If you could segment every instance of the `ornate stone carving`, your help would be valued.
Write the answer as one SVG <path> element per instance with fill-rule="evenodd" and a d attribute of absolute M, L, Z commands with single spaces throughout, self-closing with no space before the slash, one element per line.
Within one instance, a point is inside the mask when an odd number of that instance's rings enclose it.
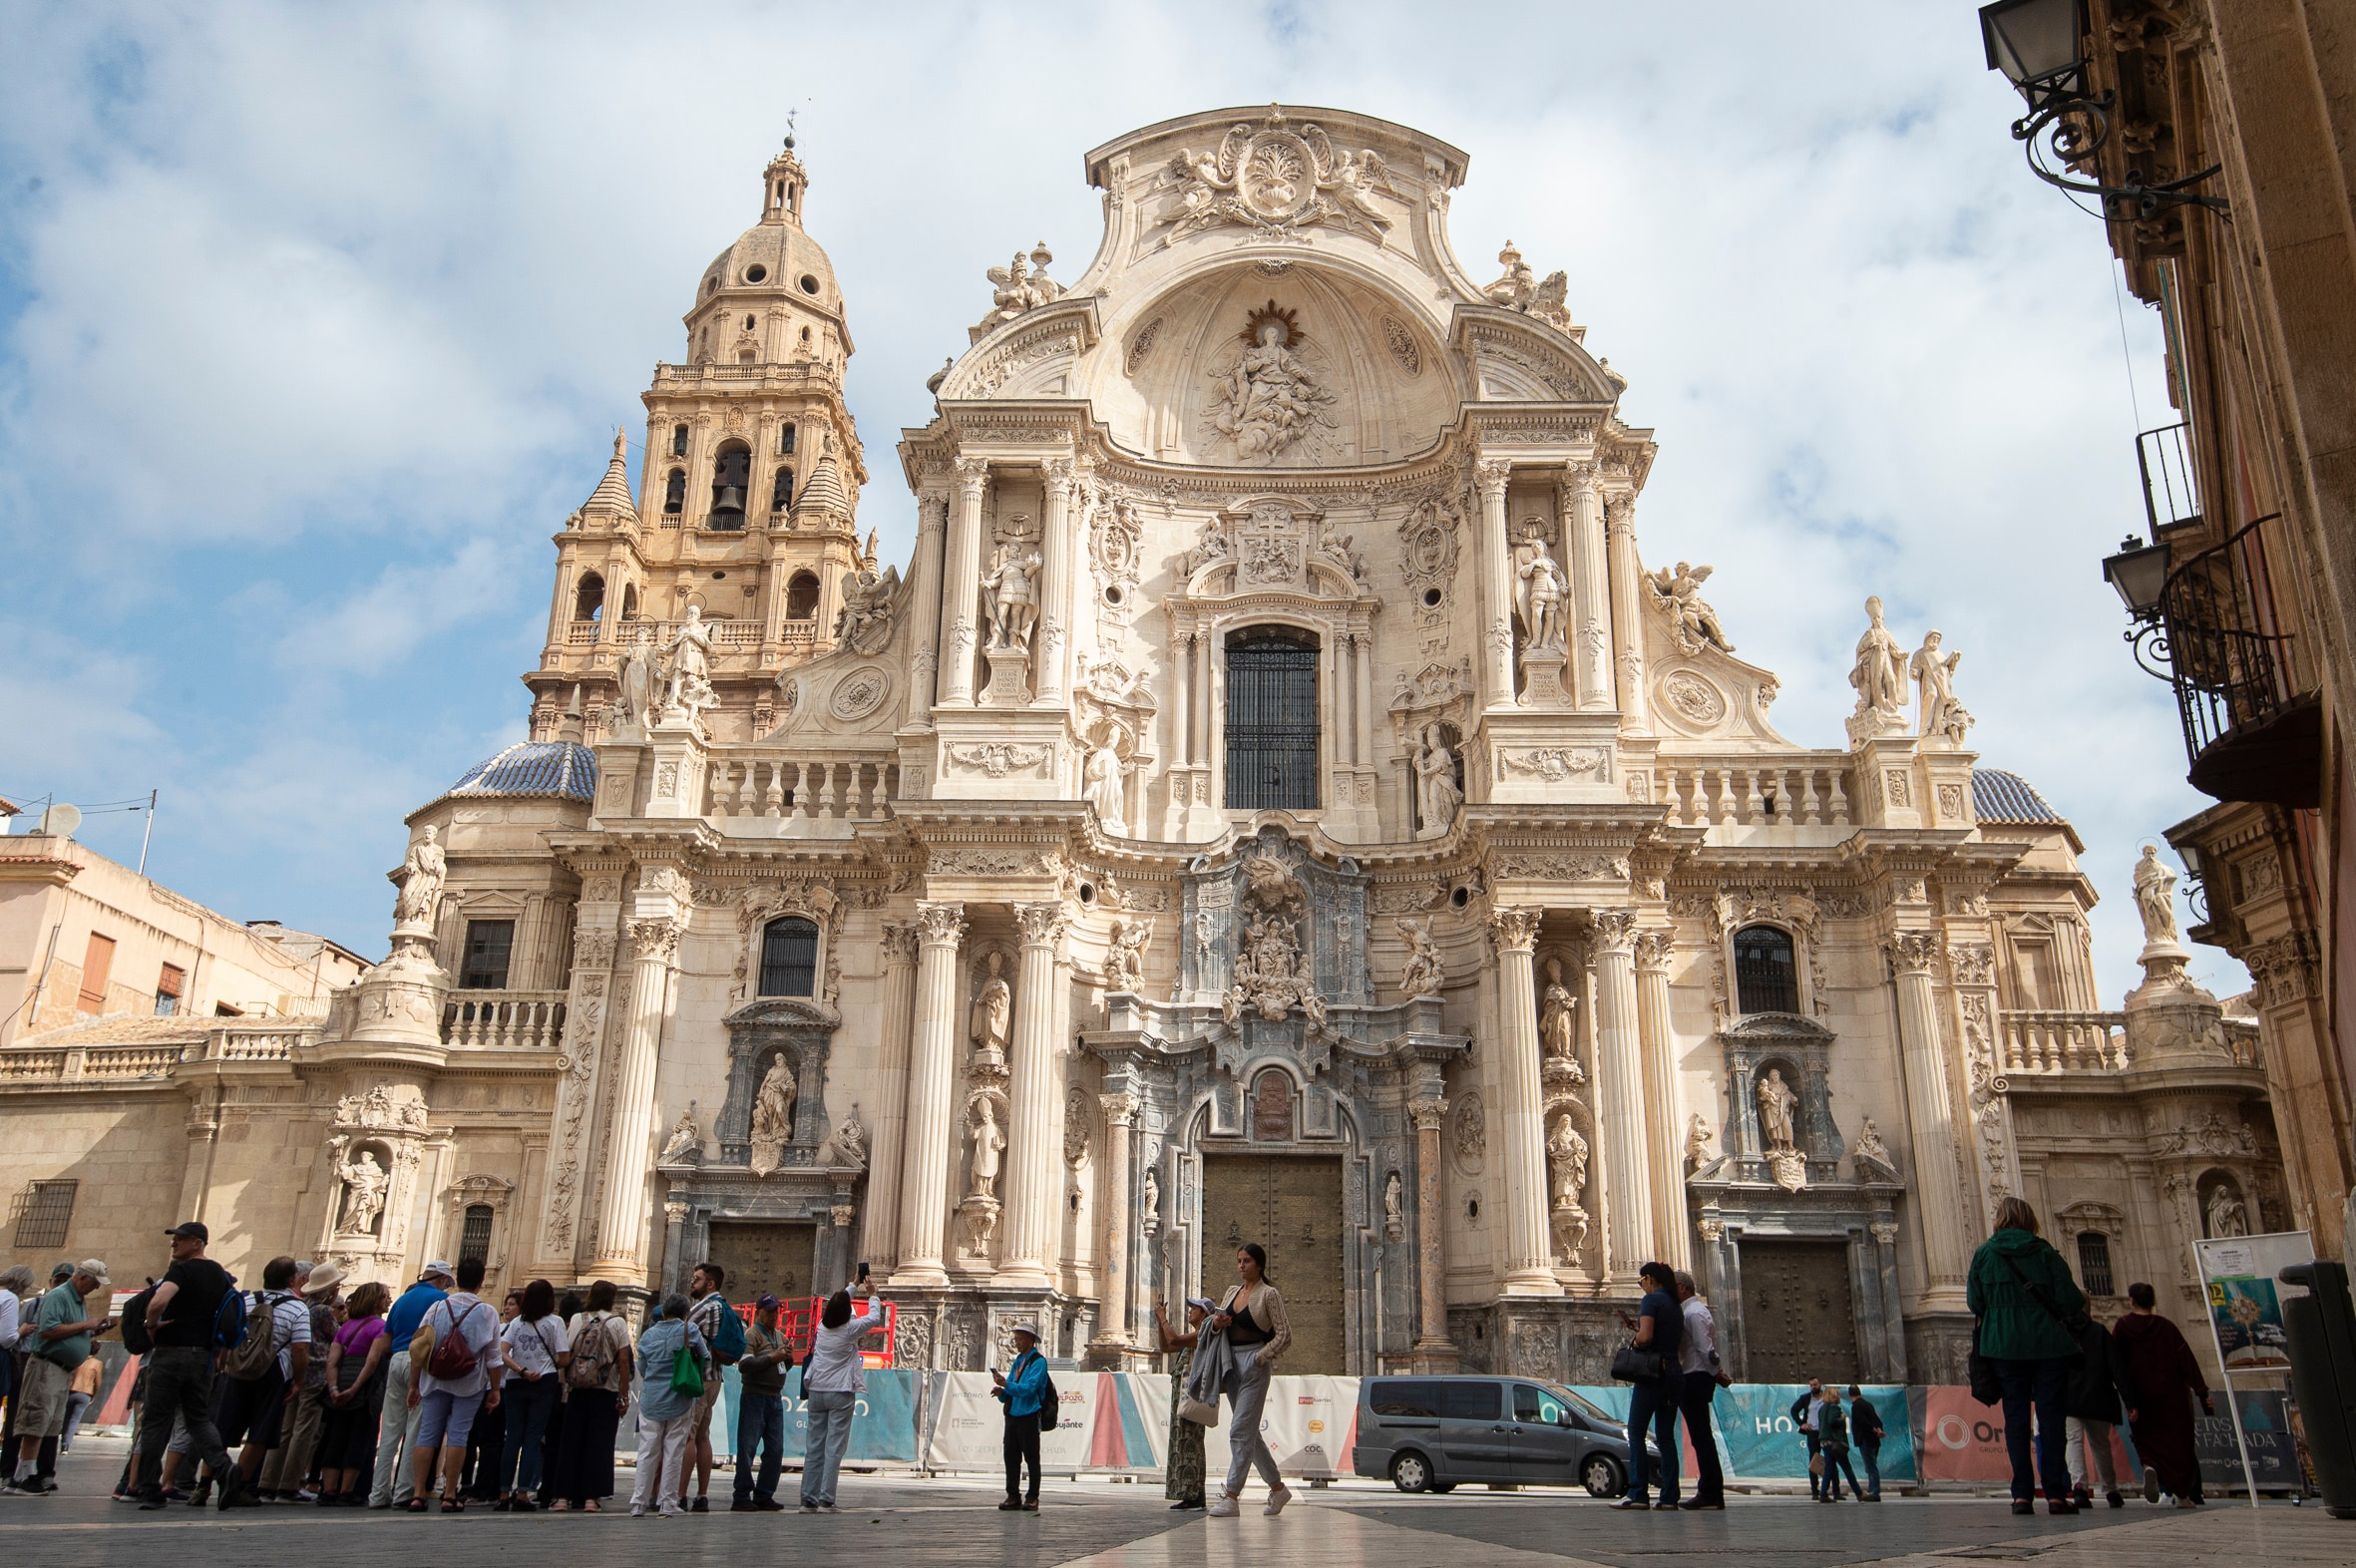
<path fill-rule="evenodd" d="M 1483 293 L 1492 303 L 1526 314 L 1566 333 L 1572 332 L 1572 320 L 1567 307 L 1567 273 L 1559 268 L 1540 281 L 1512 241 L 1507 241 L 1497 256 L 1506 269 L 1500 278 L 1485 287 Z"/>
<path fill-rule="evenodd" d="M 1489 866 L 1491 876 L 1500 881 L 1586 881 L 1590 880 L 1627 881 L 1632 870 L 1628 858 L 1607 853 L 1577 853 L 1543 854 L 1515 851 L 1492 853 Z"/>
<path fill-rule="evenodd" d="M 1995 956 L 1992 948 L 1977 944 L 1958 944 L 1950 941 L 1946 949 L 1951 981 L 1958 986 L 1986 986 L 1994 983 Z"/>
<path fill-rule="evenodd" d="M 1849 1150 L 1860 1179 L 1876 1179 L 1895 1182 L 1899 1179 L 1892 1155 L 1882 1139 L 1872 1118 L 1864 1118 Z"/>
<path fill-rule="evenodd" d="M 1729 710 L 1727 700 L 1714 682 L 1692 670 L 1674 669 L 1661 674 L 1657 688 L 1663 703 L 1689 725 L 1702 728 L 1714 727 L 1726 719 Z"/>
<path fill-rule="evenodd" d="M 828 698 L 828 711 L 835 719 L 848 723 L 865 719 L 883 706 L 891 692 L 892 684 L 889 672 L 877 666 L 861 666 L 846 673 L 836 680 Z M 888 640 L 888 625 L 884 637 Z M 872 651 L 868 647 L 858 651 Z"/>
<path fill-rule="evenodd" d="M 1923 932 L 1898 933 L 1884 945 L 1885 954 L 1894 971 L 1899 974 L 1928 974 L 1938 953 L 1938 939 L 1934 934 Z"/>
<path fill-rule="evenodd" d="M 980 744 L 958 745 L 949 748 L 949 759 L 954 765 L 994 779 L 1006 777 L 1017 771 L 1042 771 L 1055 755 L 1051 744 L 1016 744 L 992 742 Z"/>
<path fill-rule="evenodd" d="M 658 1153 L 656 1162 L 658 1166 L 700 1161 L 703 1150 L 703 1137 L 696 1120 L 696 1104 L 692 1099 L 672 1129 Z"/>
<path fill-rule="evenodd" d="M 1402 996 L 1439 995 L 1444 982 L 1444 969 L 1428 921 L 1398 920 L 1394 924 L 1409 950 L 1402 967 L 1399 983 Z"/>
<path fill-rule="evenodd" d="M 1451 1157 L 1460 1175 L 1468 1178 L 1480 1176 L 1485 1166 L 1485 1111 L 1480 1093 L 1475 1089 L 1457 1096 L 1451 1112 L 1453 1126 L 1449 1142 Z"/>
<path fill-rule="evenodd" d="M 2271 941 L 2252 945 L 2241 955 L 2256 983 L 2261 1006 L 2270 1007 L 2285 1006 L 2305 1002 L 2319 992 L 2315 938 L 2307 932 L 2292 932 Z"/>
<path fill-rule="evenodd" d="M 1104 981 L 1108 991 L 1142 992 L 1144 988 L 1142 954 L 1154 934 L 1151 920 L 1129 919 L 1115 922 L 1109 940 L 1104 969 Z"/>
<path fill-rule="evenodd" d="M 1707 646 L 1731 653 L 1735 647 L 1727 638 L 1714 608 L 1700 597 L 1700 588 L 1714 572 L 1711 566 L 1694 567 L 1680 560 L 1673 569 L 1665 568 L 1642 576 L 1653 604 L 1668 620 L 1673 641 L 1688 656 L 1698 655 Z"/>
<path fill-rule="evenodd" d="M 1242 462 L 1268 464 L 1289 457 L 1314 458 L 1322 454 L 1337 423 L 1329 411 L 1337 401 L 1297 321 L 1298 311 L 1282 307 L 1274 300 L 1248 314 L 1241 336 L 1241 347 L 1210 365 L 1213 387 L 1202 414 L 1203 426 Z M 1247 557 L 1244 570 L 1249 581 L 1259 563 Z"/>
<path fill-rule="evenodd" d="M 1690 1116 L 1684 1147 L 1684 1167 L 1689 1173 L 1698 1172 L 1711 1161 L 1710 1146 L 1713 1135 L 1709 1125 L 1698 1112 Z"/>
<path fill-rule="evenodd" d="M 1046 274 L 1046 267 L 1052 263 L 1053 256 L 1041 239 L 1026 256 L 1017 249 L 1007 266 L 985 268 L 985 278 L 992 286 L 992 308 L 982 318 L 978 330 L 986 331 L 1063 297 L 1065 290 Z"/>
<path fill-rule="evenodd" d="M 844 598 L 833 632 L 838 643 L 859 654 L 877 654 L 889 642 L 901 583 L 897 566 L 886 567 L 881 574 L 872 569 L 863 569 L 846 577 L 843 588 Z M 842 685 L 838 682 L 836 704 L 841 702 Z"/>
<path fill-rule="evenodd" d="M 1376 194 L 1403 201 L 1390 186 L 1384 161 L 1374 151 L 1336 151 L 1323 129 L 1312 121 L 1296 126 L 1273 104 L 1257 129 L 1248 123 L 1233 126 L 1213 155 L 1182 147 L 1162 172 L 1157 189 L 1165 194 L 1155 221 L 1169 226 L 1162 243 L 1221 224 L 1249 227 L 1270 239 L 1301 239 L 1305 229 L 1330 224 L 1379 239 L 1394 219 L 1375 199 Z"/>
<path fill-rule="evenodd" d="M 1402 578 L 1409 591 L 1419 594 L 1428 588 L 1444 588 L 1453 581 L 1459 558 L 1458 528 L 1462 521 L 1462 508 L 1446 495 L 1429 496 L 1410 509 L 1398 526 Z"/>
<path fill-rule="evenodd" d="M 1919 692 L 1921 734 L 1926 737 L 1942 737 L 1952 744 L 1961 745 L 1974 719 L 1955 699 L 1952 677 L 1961 657 L 1960 652 L 1943 652 L 1941 646 L 1942 633 L 1935 629 L 1928 631 L 1921 648 L 1912 655 L 1908 666 Z"/>
<path fill-rule="evenodd" d="M 1062 1133 L 1062 1152 L 1065 1163 L 1075 1171 L 1085 1162 L 1090 1148 L 1092 1110 L 1089 1093 L 1077 1084 L 1067 1087 L 1064 1123 Z"/>
<path fill-rule="evenodd" d="M 1531 952 L 1544 914 L 1542 909 L 1509 907 L 1492 910 L 1488 920 L 1490 938 L 1499 954 Z"/>
<path fill-rule="evenodd" d="M 1566 783 L 1583 776 L 1592 776 L 1597 782 L 1609 782 L 1612 750 L 1607 746 L 1579 746 L 1575 747 L 1501 748 L 1497 756 L 1503 771 L 1533 775 L 1551 783 Z"/>

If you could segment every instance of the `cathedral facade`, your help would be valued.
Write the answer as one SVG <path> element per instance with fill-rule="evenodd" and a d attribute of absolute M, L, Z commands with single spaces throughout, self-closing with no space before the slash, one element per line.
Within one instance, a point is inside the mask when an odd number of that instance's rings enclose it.
<path fill-rule="evenodd" d="M 1300 1342 L 1289 1372 L 1468 1367 L 1600 1381 L 1639 1265 L 1658 1258 L 1699 1276 L 1745 1375 L 1960 1381 L 1966 1265 L 1999 1195 L 2029 1194 L 2083 1263 L 2097 1234 L 2120 1277 L 2174 1277 L 2185 1239 L 2278 1205 L 2266 1088 L 2244 1028 L 2188 983 L 2157 925 L 2143 1009 L 2106 1013 L 2097 999 L 2076 834 L 2022 779 L 1977 765 L 1949 651 L 1862 608 L 1845 745 L 1807 747 L 1774 726 L 1775 675 L 1742 658 L 1701 566 L 1646 551 L 1638 504 L 1658 452 L 1552 276 L 1505 248 L 1493 282 L 1464 269 L 1446 227 L 1467 156 L 1428 135 L 1353 113 L 1274 106 L 1167 121 L 1087 154 L 1105 224 L 1097 254 L 1065 285 L 1043 245 L 990 272 L 991 303 L 896 453 L 919 520 L 913 560 L 884 568 L 856 526 L 869 466 L 841 393 L 851 342 L 843 290 L 802 220 L 807 174 L 790 146 L 764 171 L 760 219 L 696 280 L 683 363 L 657 368 L 635 483 L 618 436 L 607 475 L 562 529 L 530 734 L 413 815 L 390 957 L 278 1057 L 210 1063 L 214 1112 L 272 1149 L 234 1199 L 253 1234 L 382 1279 L 472 1245 L 500 1275 L 665 1288 L 711 1257 L 750 1293 L 832 1290 L 866 1261 L 890 1288 L 901 1365 L 979 1369 L 1009 1319 L 1041 1319 L 1049 1351 L 1115 1365 L 1152 1347 L 1151 1305 L 1218 1289 L 1243 1241 L 1265 1245 Z"/>

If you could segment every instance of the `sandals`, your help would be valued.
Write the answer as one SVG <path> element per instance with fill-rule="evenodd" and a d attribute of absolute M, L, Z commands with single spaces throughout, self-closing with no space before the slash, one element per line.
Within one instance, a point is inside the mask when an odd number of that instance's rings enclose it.
<path fill-rule="evenodd" d="M 440 1512 L 444 1514 L 453 1514 L 466 1512 L 466 1504 L 462 1500 L 446 1499 L 440 1505 Z"/>
<path fill-rule="evenodd" d="M 413 1497 L 405 1506 L 405 1511 L 412 1513 L 426 1513 L 429 1509 L 429 1503 L 424 1497 Z"/>

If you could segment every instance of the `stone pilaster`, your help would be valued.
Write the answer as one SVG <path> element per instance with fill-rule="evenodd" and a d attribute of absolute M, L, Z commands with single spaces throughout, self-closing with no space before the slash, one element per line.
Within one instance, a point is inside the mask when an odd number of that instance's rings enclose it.
<path fill-rule="evenodd" d="M 950 1176 L 957 1136 L 954 1091 L 959 950 L 967 931 L 962 904 L 919 903 L 915 925 L 919 948 L 911 1060 L 907 1089 L 907 1147 L 903 1164 L 902 1215 L 898 1238 L 900 1262 L 890 1281 L 897 1288 L 946 1286 L 949 1278 L 943 1265 Z"/>
<path fill-rule="evenodd" d="M 1644 601 L 1633 523 L 1634 493 L 1607 494 L 1604 503 L 1616 656 L 1618 700 L 1624 728 L 1640 733 L 1651 733 L 1643 644 Z"/>
<path fill-rule="evenodd" d="M 974 701 L 974 663 L 979 633 L 982 502 L 988 478 L 988 463 L 981 458 L 960 457 L 956 463 L 957 483 L 946 548 L 946 566 L 941 613 L 942 668 L 938 679 L 939 705 L 972 706 Z"/>
<path fill-rule="evenodd" d="M 1004 1250 L 992 1286 L 1038 1289 L 1048 1285 L 1047 1258 L 1057 1227 L 1055 1165 L 1061 1141 L 1060 1069 L 1062 1054 L 1056 1034 L 1053 989 L 1065 916 L 1060 902 L 1015 905 L 1021 940 L 1011 1039 L 1010 1126 L 1008 1130 L 1008 1192 Z"/>
<path fill-rule="evenodd" d="M 1610 669 L 1607 559 L 1602 497 L 1594 463 L 1572 465 L 1563 492 L 1570 505 L 1564 518 L 1565 564 L 1573 579 L 1569 640 L 1573 646 L 1572 663 L 1576 673 L 1576 706 L 1581 710 L 1607 710 L 1614 706 L 1614 687 Z"/>
<path fill-rule="evenodd" d="M 1932 967 L 1938 952 L 1938 939 L 1929 932 L 1905 932 L 1892 937 L 1885 949 L 1896 979 L 1897 1008 L 1919 1224 L 1924 1243 L 1927 1288 L 1919 1305 L 1922 1311 L 1957 1311 L 1963 1309 L 1964 1283 L 1973 1246 L 1963 1219 L 1964 1180 L 1938 1022 Z"/>
<path fill-rule="evenodd" d="M 645 1237 L 649 1201 L 647 1186 L 657 1105 L 657 1069 L 672 967 L 681 933 L 681 922 L 672 917 L 633 920 L 626 931 L 632 957 L 631 987 L 611 1105 L 613 1110 L 596 1245 L 589 1276 L 619 1284 L 644 1285 L 646 1272 Z"/>
<path fill-rule="evenodd" d="M 1412 1348 L 1416 1372 L 1452 1373 L 1459 1364 L 1459 1351 L 1446 1333 L 1445 1256 L 1446 1216 L 1442 1198 L 1441 1135 L 1446 1107 L 1445 1098 L 1425 1097 L 1412 1100 L 1407 1107 L 1416 1133 L 1417 1196 L 1416 1229 L 1419 1332 Z"/>
<path fill-rule="evenodd" d="M 919 499 L 919 532 L 913 562 L 909 601 L 916 609 L 916 642 L 911 664 L 911 718 L 916 727 L 929 729 L 938 681 L 943 602 L 942 582 L 945 540 L 950 503 L 949 496 L 929 488 Z"/>
<path fill-rule="evenodd" d="M 899 1260 L 900 1199 L 910 1083 L 911 1034 L 915 1015 L 918 942 L 916 928 L 906 923 L 885 921 L 881 937 L 884 965 L 882 980 L 883 1031 L 879 1046 L 879 1072 L 884 1097 L 872 1135 L 865 1221 L 865 1242 L 871 1267 L 887 1279 Z"/>
<path fill-rule="evenodd" d="M 1480 557 L 1483 698 L 1487 708 L 1511 707 L 1516 699 L 1512 667 L 1512 597 L 1506 500 L 1512 465 L 1507 459 L 1483 458 L 1476 464 L 1476 478 L 1481 500 Z"/>
<path fill-rule="evenodd" d="M 1521 1296 L 1557 1296 L 1561 1288 L 1553 1272 L 1544 1153 L 1543 1098 L 1532 954 L 1543 911 L 1533 908 L 1503 908 L 1492 912 L 1488 925 L 1499 971 L 1501 1104 L 1497 1107 L 1503 1145 L 1507 1263 L 1503 1294 Z"/>
<path fill-rule="evenodd" d="M 1069 599 L 1073 574 L 1070 543 L 1066 538 L 1075 467 L 1070 458 L 1050 458 L 1045 465 L 1038 621 L 1033 641 L 1036 649 L 1035 703 L 1042 706 L 1061 705 L 1067 683 L 1065 677 L 1071 610 Z"/>
<path fill-rule="evenodd" d="M 1606 1180 L 1605 1213 L 1607 1271 L 1615 1283 L 1632 1283 L 1637 1269 L 1649 1260 L 1655 1225 L 1648 1168 L 1649 1129 L 1634 961 L 1636 915 L 1619 909 L 1594 911 L 1595 941 L 1596 1051 L 1600 1098 L 1597 1117 Z"/>
<path fill-rule="evenodd" d="M 1668 931 L 1648 930 L 1635 933 L 1633 950 L 1636 980 L 1636 1005 L 1642 1052 L 1646 1120 L 1647 1160 L 1654 1233 L 1654 1257 L 1677 1269 L 1691 1268 L 1690 1227 L 1684 1193 L 1684 1156 L 1674 1044 L 1671 1032 L 1668 970 L 1674 940 Z"/>

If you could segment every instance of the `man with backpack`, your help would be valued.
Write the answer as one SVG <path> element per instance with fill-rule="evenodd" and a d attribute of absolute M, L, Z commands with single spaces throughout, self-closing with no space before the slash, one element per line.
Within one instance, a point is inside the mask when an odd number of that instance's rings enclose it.
<path fill-rule="evenodd" d="M 143 1512 L 166 1507 L 160 1480 L 162 1455 L 172 1436 L 176 1417 L 185 1423 L 196 1452 L 224 1480 L 218 1506 L 224 1510 L 258 1503 L 230 1460 L 211 1416 L 211 1396 L 218 1352 L 246 1337 L 242 1304 L 227 1273 L 204 1256 L 209 1231 L 201 1222 L 188 1222 L 167 1233 L 172 1239 L 173 1264 L 162 1281 L 147 1296 L 141 1316 L 153 1348 L 143 1365 L 145 1391 L 136 1477 Z"/>
<path fill-rule="evenodd" d="M 297 1260 L 282 1255 L 264 1266 L 263 1288 L 246 1303 L 247 1332 L 237 1346 L 224 1348 L 215 1391 L 214 1420 L 224 1444 L 242 1443 L 237 1461 L 245 1487 L 253 1487 L 266 1454 L 279 1443 L 290 1389 L 299 1389 L 306 1374 L 311 1351 L 311 1325 L 308 1310 L 294 1291 Z"/>
<path fill-rule="evenodd" d="M 722 1265 L 706 1261 L 692 1271 L 689 1284 L 690 1308 L 687 1321 L 696 1329 L 718 1366 L 736 1365 L 745 1350 L 744 1325 L 720 1291 L 726 1278 Z M 691 1417 L 698 1493 L 686 1505 L 690 1512 L 708 1512 L 708 1492 L 714 1461 L 709 1425 L 712 1410 L 723 1390 L 723 1378 L 716 1372 L 699 1398 Z"/>
<path fill-rule="evenodd" d="M 449 1263 L 436 1259 L 425 1264 L 418 1280 L 399 1297 L 386 1315 L 384 1337 L 389 1347 L 378 1443 L 371 1481 L 369 1505 L 372 1509 L 406 1507 L 413 1494 L 414 1472 L 409 1456 L 417 1434 L 421 1411 L 407 1398 L 416 1375 L 422 1374 L 422 1367 L 412 1368 L 409 1346 L 429 1309 L 446 1298 L 455 1283 Z"/>
<path fill-rule="evenodd" d="M 468 1439 L 478 1412 L 497 1407 L 504 1366 L 494 1350 L 502 1326 L 497 1313 L 477 1295 L 485 1272 L 484 1259 L 469 1256 L 459 1261 L 456 1272 L 458 1290 L 427 1311 L 412 1344 L 413 1370 L 418 1364 L 421 1343 L 430 1339 L 430 1350 L 423 1350 L 422 1372 L 414 1377 L 407 1401 L 422 1411 L 413 1453 L 413 1495 L 407 1505 L 408 1512 L 426 1512 L 438 1446 L 444 1484 L 442 1513 L 464 1512 L 460 1479 Z"/>

